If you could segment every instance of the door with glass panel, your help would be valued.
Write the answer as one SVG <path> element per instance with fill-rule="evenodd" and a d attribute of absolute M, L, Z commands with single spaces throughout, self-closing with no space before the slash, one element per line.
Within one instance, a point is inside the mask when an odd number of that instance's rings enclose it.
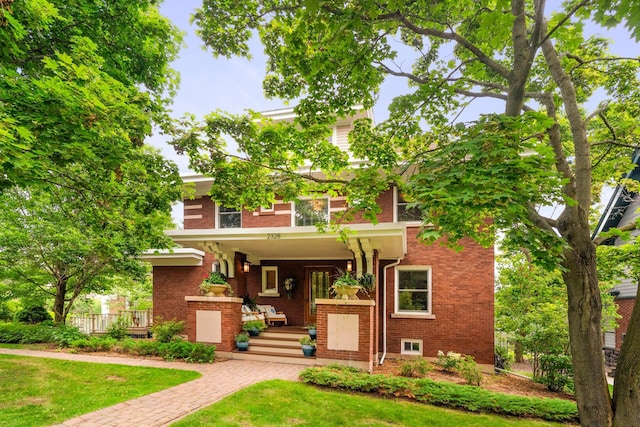
<path fill-rule="evenodd" d="M 306 269 L 305 303 L 305 323 L 316 323 L 316 316 L 317 312 L 316 303 L 317 299 L 329 298 L 329 289 L 331 282 L 331 267 L 315 267 Z"/>

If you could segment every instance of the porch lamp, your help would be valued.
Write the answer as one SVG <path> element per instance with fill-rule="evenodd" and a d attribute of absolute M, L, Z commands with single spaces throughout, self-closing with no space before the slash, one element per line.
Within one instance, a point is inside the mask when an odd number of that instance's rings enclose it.
<path fill-rule="evenodd" d="M 250 270 L 250 263 L 247 261 L 246 260 L 243 264 L 243 271 L 244 273 L 248 273 Z"/>
<path fill-rule="evenodd" d="M 346 268 L 347 272 L 352 272 L 353 266 L 352 260 L 347 260 L 346 264 Z"/>

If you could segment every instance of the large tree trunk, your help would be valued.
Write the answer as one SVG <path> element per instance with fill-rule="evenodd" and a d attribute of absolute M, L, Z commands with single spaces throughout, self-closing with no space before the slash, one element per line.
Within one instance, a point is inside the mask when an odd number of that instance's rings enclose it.
<path fill-rule="evenodd" d="M 67 287 L 67 283 L 65 279 L 60 279 L 56 285 L 56 292 L 54 300 L 54 304 L 53 308 L 54 314 L 54 320 L 56 324 L 64 324 L 66 316 L 65 309 L 65 300 Z"/>
<path fill-rule="evenodd" d="M 576 397 L 581 425 L 602 427 L 611 426 L 613 417 L 611 400 L 608 390 L 602 351 L 602 337 L 601 328 L 602 304 L 596 269 L 596 260 L 595 247 L 591 241 L 585 213 L 578 205 L 567 209 L 559 222 L 559 230 L 571 246 L 564 251 L 563 274 L 568 294 L 568 318 Z"/>
<path fill-rule="evenodd" d="M 615 386 L 613 399 L 614 417 L 614 427 L 625 427 L 640 426 L 640 306 L 636 299 L 626 334 L 616 366 Z"/>

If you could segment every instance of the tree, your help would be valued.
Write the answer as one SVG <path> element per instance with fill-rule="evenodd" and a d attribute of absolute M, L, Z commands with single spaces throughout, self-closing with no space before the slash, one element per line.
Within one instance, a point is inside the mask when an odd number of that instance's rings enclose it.
<path fill-rule="evenodd" d="M 107 174 L 116 170 L 127 158 L 130 149 L 140 146 L 151 130 L 152 123 L 167 126 L 166 98 L 173 94 L 177 80 L 168 64 L 176 57 L 182 34 L 165 18 L 158 13 L 156 0 L 75 1 L 47 0 L 0 1 L 0 152 L 0 190 L 14 186 L 59 184 L 58 179 L 67 164 L 83 164 L 87 170 L 100 170 Z"/>
<path fill-rule="evenodd" d="M 169 213 L 172 202 L 180 195 L 179 175 L 176 166 L 169 166 L 159 154 L 143 147 L 129 153 L 130 158 L 118 172 L 108 176 L 98 176 L 77 166 L 67 166 L 65 175 L 81 182 L 88 189 L 80 198 L 75 190 L 63 185 L 55 186 L 7 189 L 0 197 L 0 208 L 3 214 L 0 218 L 0 277 L 10 280 L 12 287 L 20 287 L 34 294 L 53 298 L 53 308 L 56 323 L 63 323 L 73 304 L 80 296 L 93 292 L 99 293 L 107 291 L 114 283 L 114 277 L 123 275 L 139 281 L 145 281 L 148 270 L 136 257 L 145 249 L 169 247 L 170 241 L 162 232 L 171 223 Z"/>
<path fill-rule="evenodd" d="M 176 142 L 177 149 L 190 154 L 192 167 L 237 191 L 231 198 L 217 192 L 213 195 L 229 205 L 257 206 L 278 196 L 291 199 L 302 193 L 341 191 L 354 209 L 363 209 L 369 219 L 376 217 L 375 194 L 393 183 L 406 184 L 405 195 L 424 211 L 427 224 L 421 236 L 429 243 L 441 238 L 453 246 L 464 235 L 486 244 L 490 244 L 499 229 L 516 245 L 527 248 L 539 263 L 562 271 L 568 297 L 568 319 L 580 420 L 586 425 L 633 425 L 640 416 L 640 393 L 632 389 L 620 390 L 613 404 L 608 392 L 601 352 L 601 301 L 596 270 L 595 245 L 591 242 L 589 215 L 603 185 L 614 183 L 631 166 L 626 151 L 637 144 L 638 107 L 638 60 L 609 55 L 607 39 L 583 34 L 590 18 L 612 25 L 623 18 L 630 29 L 640 16 L 637 1 L 568 1 L 549 13 L 544 0 L 408 2 L 340 2 L 313 0 L 301 4 L 284 0 L 233 2 L 204 0 L 194 17 L 203 40 L 216 56 L 249 55 L 248 40 L 258 32 L 268 58 L 264 89 L 268 96 L 299 101 L 295 109 L 298 117 L 291 125 L 260 122 L 251 112 L 242 117 L 215 113 L 202 124 L 185 122 L 185 129 Z M 395 98 L 389 107 L 389 118 L 372 129 L 366 120 L 360 120 L 350 134 L 350 154 L 363 161 L 350 168 L 348 157 L 326 142 L 327 124 L 352 112 L 351 105 L 373 106 L 383 80 L 395 77 L 408 80 L 408 93 Z M 485 111 L 473 121 L 463 122 L 461 116 L 470 105 L 480 103 Z M 230 157 L 222 140 L 224 134 L 237 140 L 240 154 Z M 560 216 L 553 218 L 538 213 L 540 205 L 562 205 Z M 632 357 L 631 369 L 617 370 L 617 376 L 639 376 L 640 358 Z M 232 182 L 246 182 L 247 174 L 256 175 L 256 185 L 243 189 Z M 604 101 L 595 108 L 587 103 L 596 93 L 603 94 Z M 325 174 L 299 174 L 301 167 L 309 165 Z M 499 105 L 502 113 L 489 114 L 492 105 Z M 623 393 L 631 396 L 629 400 L 618 400 Z"/>

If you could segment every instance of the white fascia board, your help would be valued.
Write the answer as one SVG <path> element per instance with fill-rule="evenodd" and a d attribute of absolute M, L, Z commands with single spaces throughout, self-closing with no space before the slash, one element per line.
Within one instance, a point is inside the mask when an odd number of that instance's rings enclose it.
<path fill-rule="evenodd" d="M 193 248 L 175 248 L 173 249 L 167 249 L 159 250 L 153 249 L 145 251 L 137 258 L 148 262 L 155 266 L 201 266 L 206 252 Z"/>

